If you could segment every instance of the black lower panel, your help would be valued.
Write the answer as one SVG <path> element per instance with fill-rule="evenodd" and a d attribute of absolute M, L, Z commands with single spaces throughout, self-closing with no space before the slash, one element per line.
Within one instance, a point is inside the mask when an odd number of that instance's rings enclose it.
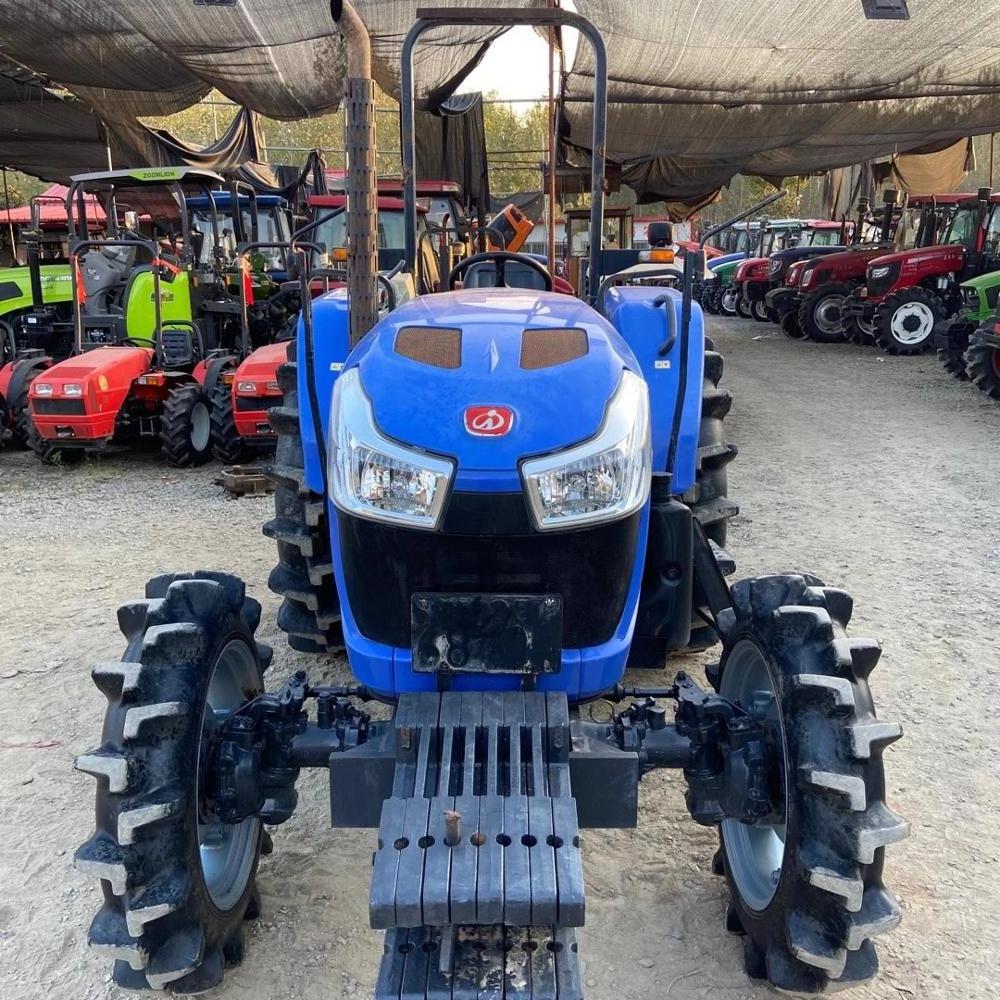
<path fill-rule="evenodd" d="M 411 596 L 419 592 L 494 594 L 554 594 L 562 597 L 563 646 L 570 649 L 608 642 L 622 616 L 636 556 L 641 513 L 613 523 L 566 532 L 507 535 L 459 535 L 402 528 L 337 513 L 348 599 L 359 629 L 368 639 L 407 649 L 411 644 Z M 483 505 L 482 520 L 489 521 L 490 494 L 478 494 L 474 502 Z"/>

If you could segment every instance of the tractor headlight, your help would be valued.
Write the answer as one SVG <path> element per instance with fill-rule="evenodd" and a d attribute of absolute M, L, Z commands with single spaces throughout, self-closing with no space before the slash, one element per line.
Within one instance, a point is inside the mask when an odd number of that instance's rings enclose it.
<path fill-rule="evenodd" d="M 35 382 L 32 387 L 34 394 L 39 395 L 46 395 L 48 396 L 53 394 L 53 386 L 51 383 Z"/>
<path fill-rule="evenodd" d="M 877 280 L 886 277 L 890 272 L 892 266 L 887 265 L 871 268 L 869 268 L 868 277 Z"/>
<path fill-rule="evenodd" d="M 408 448 L 385 437 L 376 426 L 371 403 L 362 386 L 358 370 L 353 368 L 337 378 L 334 390 L 330 424 L 333 436 L 329 460 L 329 479 L 333 502 L 343 511 L 362 517 L 432 530 L 438 526 L 455 464 L 450 460 Z"/>
<path fill-rule="evenodd" d="M 63 388 L 63 394 L 67 396 L 81 396 L 83 393 L 83 388 L 82 384 L 68 383 L 64 383 Z"/>
<path fill-rule="evenodd" d="M 649 494 L 651 474 L 651 456 L 648 391 L 645 381 L 631 372 L 625 370 L 615 393 L 608 405 L 603 424 L 597 435 L 585 443 L 555 454 L 523 461 L 521 469 L 529 504 L 536 527 L 540 530 L 615 520 L 631 514 L 644 504 Z"/>

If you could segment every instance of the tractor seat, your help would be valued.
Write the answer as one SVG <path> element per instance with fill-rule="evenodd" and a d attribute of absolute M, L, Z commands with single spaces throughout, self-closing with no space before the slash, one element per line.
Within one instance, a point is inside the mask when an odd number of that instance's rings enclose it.
<path fill-rule="evenodd" d="M 161 341 L 164 367 L 171 368 L 183 368 L 192 366 L 196 360 L 195 336 L 191 329 L 163 329 Z"/>
<path fill-rule="evenodd" d="M 504 267 L 504 282 L 507 287 L 544 290 L 545 286 L 542 276 L 526 265 L 507 260 Z M 467 271 L 463 280 L 463 288 L 492 288 L 497 286 L 497 272 L 494 264 L 489 261 L 472 265 Z"/>

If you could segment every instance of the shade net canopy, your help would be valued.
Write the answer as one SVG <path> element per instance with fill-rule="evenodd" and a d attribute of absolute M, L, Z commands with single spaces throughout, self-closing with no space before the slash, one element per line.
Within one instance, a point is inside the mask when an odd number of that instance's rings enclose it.
<path fill-rule="evenodd" d="M 82 3 L 77 0 L 0 0 L 0 56 L 38 73 L 75 94 L 106 121 L 133 121 L 136 117 L 167 115 L 192 105 L 214 87 L 239 104 L 277 119 L 297 119 L 336 111 L 344 94 L 345 48 L 326 0 L 242 0 L 232 3 L 169 2 L 154 4 L 123 0 Z M 433 105 L 453 93 L 503 28 L 465 27 L 435 29 L 424 35 L 415 55 L 415 74 L 421 98 Z M 385 92 L 398 94 L 400 47 L 416 16 L 416 0 L 355 0 L 354 6 L 371 33 L 374 77 Z M 490 7 L 531 6 L 523 0 L 491 0 Z M 435 0 L 433 6 L 470 6 L 457 0 Z"/>
<path fill-rule="evenodd" d="M 623 3 L 618 0 L 576 0 L 576 9 L 599 26 L 607 43 L 609 63 L 608 155 L 623 164 L 622 181 L 637 191 L 641 200 L 667 199 L 696 200 L 741 172 L 779 178 L 816 172 L 906 151 L 937 151 L 961 137 L 1000 130 L 1000 41 L 996 0 L 909 0 L 910 20 L 866 20 L 860 0 L 651 0 L 645 3 Z M 567 150 L 586 148 L 590 141 L 594 62 L 590 47 L 581 40 L 564 85 Z"/>

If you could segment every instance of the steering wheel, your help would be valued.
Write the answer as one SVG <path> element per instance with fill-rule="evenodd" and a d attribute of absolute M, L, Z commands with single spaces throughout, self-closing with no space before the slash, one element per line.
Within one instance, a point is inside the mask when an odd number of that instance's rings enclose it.
<path fill-rule="evenodd" d="M 529 255 L 506 251 L 495 250 L 472 255 L 462 260 L 453 268 L 448 277 L 448 290 L 455 290 L 457 282 L 473 264 L 489 262 L 495 264 L 497 276 L 497 287 L 507 287 L 504 278 L 504 272 L 505 264 L 509 261 L 526 265 L 540 275 L 545 282 L 544 291 L 553 291 L 553 281 L 550 272 L 539 262 Z"/>

